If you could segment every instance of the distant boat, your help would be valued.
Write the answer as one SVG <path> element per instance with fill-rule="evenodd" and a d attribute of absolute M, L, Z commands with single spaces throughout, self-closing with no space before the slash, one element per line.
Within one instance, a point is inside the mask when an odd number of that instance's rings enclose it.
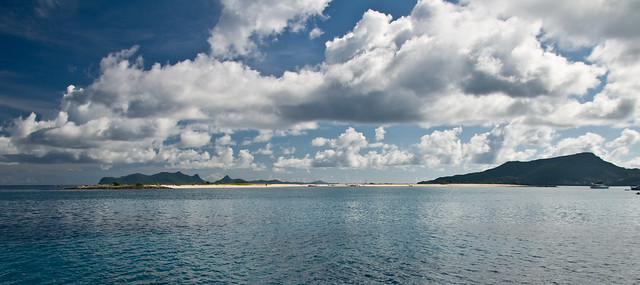
<path fill-rule="evenodd" d="M 606 185 L 602 182 L 597 182 L 599 183 L 592 183 L 590 187 L 592 189 L 607 189 L 610 187 Z"/>
<path fill-rule="evenodd" d="M 632 186 L 631 185 L 630 190 L 640 190 L 640 185 L 636 185 L 638 186 Z"/>

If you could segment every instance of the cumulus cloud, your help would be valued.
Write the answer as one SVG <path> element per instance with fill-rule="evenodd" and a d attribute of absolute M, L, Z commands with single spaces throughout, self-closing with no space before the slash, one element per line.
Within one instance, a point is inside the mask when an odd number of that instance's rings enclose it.
<path fill-rule="evenodd" d="M 384 127 L 379 127 L 375 129 L 375 136 L 377 141 L 380 141 L 384 139 L 386 131 L 385 131 Z"/>
<path fill-rule="evenodd" d="M 239 56 L 250 55 L 257 52 L 258 44 L 267 38 L 282 33 L 286 28 L 295 31 L 300 30 L 309 17 L 320 16 L 331 0 L 289 0 L 285 1 L 279 0 L 258 1 L 244 0 L 223 0 L 222 3 L 224 7 L 217 25 L 212 29 L 209 41 L 212 55 L 219 58 L 233 58 Z M 319 32 L 314 29 L 310 35 L 319 36 Z"/>
<path fill-rule="evenodd" d="M 172 65 L 165 66 L 155 65 L 149 70 L 142 70 L 142 57 L 129 60 L 137 52 L 137 47 L 108 55 L 101 62 L 102 77 L 90 85 L 81 89 L 70 84 L 61 101 L 61 110 L 56 118 L 48 120 L 39 120 L 34 113 L 26 118 L 16 118 L 4 131 L 2 149 L 3 161 L 26 162 L 54 160 L 58 162 L 95 162 L 103 164 L 159 162 L 182 167 L 260 168 L 252 163 L 254 156 L 242 149 L 234 156 L 232 149 L 220 145 L 230 145 L 230 137 L 224 136 L 217 140 L 215 152 L 211 153 L 205 149 L 211 139 L 211 134 L 232 132 L 238 128 L 264 129 L 255 141 L 267 141 L 273 136 L 298 135 L 308 129 L 317 127 L 316 122 L 297 122 L 279 118 L 273 113 L 272 100 L 279 100 L 291 95 L 283 92 L 277 78 L 262 77 L 256 72 L 237 62 L 221 62 L 204 55 Z M 264 97 L 261 92 L 271 89 L 272 95 Z M 243 84 L 245 80 L 254 81 L 251 85 Z M 262 80 L 263 86 L 254 85 Z M 286 128 L 274 129 L 275 125 Z"/>
<path fill-rule="evenodd" d="M 182 149 L 174 147 L 169 147 L 161 148 L 158 153 L 154 158 L 160 162 L 168 163 L 169 167 L 184 169 L 207 169 L 216 168 L 223 169 L 246 168 L 257 170 L 265 168 L 264 166 L 254 162 L 254 157 L 247 149 L 240 149 L 236 155 L 231 146 L 236 144 L 228 134 L 223 135 L 215 140 L 215 145 L 213 152 L 190 149 Z"/>
<path fill-rule="evenodd" d="M 319 151 L 312 157 L 308 154 L 301 158 L 289 157 L 291 158 L 279 157 L 273 166 L 277 168 L 296 168 L 327 167 L 354 168 L 367 168 L 371 167 L 376 168 L 391 166 L 410 165 L 413 159 L 413 155 L 405 151 L 400 150 L 397 146 L 390 145 L 370 144 L 362 132 L 357 132 L 354 128 L 350 127 L 336 139 L 330 139 L 319 137 L 312 140 L 312 145 L 317 146 L 326 146 L 330 148 Z M 369 148 L 378 148 L 381 150 L 370 150 L 362 155 L 361 151 Z"/>
<path fill-rule="evenodd" d="M 583 135 L 576 137 L 570 137 L 562 139 L 557 143 L 548 147 L 542 154 L 543 157 L 551 157 L 560 155 L 564 155 L 582 152 L 591 152 L 606 160 L 622 166 L 631 167 L 637 167 L 636 160 L 626 161 L 625 156 L 629 154 L 632 147 L 640 142 L 640 132 L 630 129 L 624 129 L 618 138 L 609 141 L 601 135 L 589 132 Z"/>
<path fill-rule="evenodd" d="M 621 136 L 612 141 L 608 143 L 607 144 L 606 146 L 610 148 L 627 148 L 640 142 L 640 132 L 626 128 L 622 131 Z"/>
<path fill-rule="evenodd" d="M 295 157 L 288 158 L 282 157 L 278 157 L 277 161 L 273 164 L 275 169 L 291 168 L 300 168 L 304 169 L 312 167 L 313 161 L 309 156 L 308 154 L 304 156 L 306 157 L 300 158 L 293 158 Z"/>
<path fill-rule="evenodd" d="M 557 143 L 557 145 L 549 148 L 543 153 L 543 157 L 551 157 L 563 155 L 566 155 L 583 152 L 591 152 L 599 156 L 603 157 L 606 155 L 606 151 L 602 147 L 603 143 L 605 142 L 605 138 L 599 135 L 594 133 L 589 132 L 584 135 L 580 136 L 576 138 L 567 138 L 563 139 Z"/>
<path fill-rule="evenodd" d="M 435 126 L 443 124 L 492 124 L 505 122 L 524 116 L 542 124 L 561 124 L 580 125 L 585 121 L 559 119 L 570 106 L 577 117 L 590 118 L 588 124 L 603 124 L 620 119 L 605 115 L 596 117 L 589 114 L 589 106 L 574 100 L 575 96 L 583 96 L 601 83 L 599 77 L 607 72 L 601 66 L 570 61 L 559 54 L 544 48 L 539 38 L 543 26 L 538 22 L 529 22 L 516 17 L 502 18 L 471 7 L 464 7 L 440 1 L 420 1 L 409 16 L 393 20 L 390 16 L 371 10 L 365 13 L 354 29 L 346 35 L 327 42 L 325 54 L 326 61 L 321 70 L 323 77 L 323 83 L 310 91 L 309 101 L 281 107 L 284 115 L 293 119 L 333 120 L 373 123 L 420 123 L 426 126 Z M 625 114 L 623 107 L 631 102 L 625 101 L 608 110 L 608 114 Z"/>
<path fill-rule="evenodd" d="M 640 34 L 633 28 L 640 25 L 640 19 L 636 16 L 640 11 L 640 3 L 636 1 L 627 1 L 623 0 L 613 1 L 590 1 L 586 3 L 579 1 L 565 1 L 558 3 L 548 0 L 528 1 L 524 3 L 516 3 L 512 1 L 498 0 L 483 0 L 479 1 L 465 1 L 465 4 L 484 10 L 493 15 L 511 15 L 530 22 L 540 22 L 544 31 L 540 36 L 554 51 L 558 48 L 572 50 L 580 48 L 592 49 L 587 61 L 595 63 L 607 70 L 606 82 L 601 95 L 619 102 L 618 109 L 614 112 L 608 113 L 610 117 L 617 113 L 617 118 L 610 120 L 610 124 L 621 121 L 634 120 L 637 124 L 638 118 L 638 105 L 636 95 L 640 90 L 640 86 L 634 78 L 640 77 Z M 593 118 L 592 107 L 587 107 L 584 112 L 576 111 L 588 118 Z M 579 108 L 578 104 L 571 104 L 572 109 Z"/>
<path fill-rule="evenodd" d="M 474 135 L 469 142 L 463 142 L 458 138 L 462 131 L 461 127 L 440 131 L 436 130 L 429 134 L 424 135 L 416 146 L 416 150 L 401 149 L 395 145 L 376 143 L 369 143 L 366 137 L 361 133 L 350 127 L 343 133 L 334 139 L 319 137 L 312 140 L 312 145 L 327 148 L 319 151 L 313 156 L 307 154 L 302 158 L 289 157 L 291 158 L 279 157 L 274 166 L 278 168 L 307 168 L 320 167 L 363 168 L 376 168 L 427 165 L 425 166 L 475 164 L 475 156 L 491 151 L 491 144 L 488 139 L 489 133 Z"/>
<path fill-rule="evenodd" d="M 313 155 L 307 154 L 302 157 L 288 157 L 280 156 L 273 166 L 281 170 L 288 168 L 299 168 L 304 169 L 333 167 L 362 169 L 413 166 L 437 167 L 445 165 L 451 166 L 484 165 L 497 165 L 509 161 L 527 161 L 537 156 L 545 158 L 585 152 L 592 152 L 606 160 L 625 166 L 634 166 L 633 161 L 625 161 L 621 159 L 630 152 L 630 148 L 640 142 L 640 133 L 630 129 L 624 129 L 619 137 L 610 141 L 597 134 L 589 132 L 577 137 L 568 137 L 558 140 L 553 129 L 539 129 L 523 126 L 499 126 L 488 132 L 474 134 L 466 141 L 460 138 L 463 132 L 461 127 L 442 130 L 435 130 L 421 137 L 413 149 L 403 149 L 395 145 L 376 143 L 369 143 L 364 135 L 352 128 L 347 128 L 344 133 L 333 139 L 319 137 L 312 140 L 314 146 L 326 148 L 318 151 Z"/>
<path fill-rule="evenodd" d="M 623 164 L 625 163 L 624 159 L 630 152 L 631 147 L 639 143 L 640 141 L 640 132 L 626 128 L 625 128 L 619 137 L 605 145 L 610 151 L 609 155 L 607 157 L 608 160 Z M 637 167 L 637 164 L 630 162 L 631 167 Z"/>
<path fill-rule="evenodd" d="M 191 131 L 186 131 L 180 134 L 180 139 L 183 145 L 187 147 L 200 147 L 204 146 L 208 144 L 212 136 L 207 133 L 202 133 Z"/>
<path fill-rule="evenodd" d="M 16 119 L 0 134 L 0 149 L 5 163 L 54 157 L 58 160 L 108 163 L 155 162 L 184 167 L 227 167 L 260 168 L 250 151 L 238 148 L 228 135 L 218 138 L 211 147 L 211 136 L 218 134 L 231 134 L 238 130 L 257 130 L 260 134 L 246 143 L 267 143 L 274 137 L 303 134 L 324 122 L 365 123 L 389 126 L 398 123 L 430 126 L 499 126 L 489 132 L 476 134 L 467 141 L 459 139 L 463 127 L 433 132 L 422 137 L 411 151 L 381 143 L 385 136 L 385 128 L 376 128 L 375 145 L 352 127 L 336 138 L 316 138 L 310 144 L 321 149 L 313 155 L 277 159 L 274 167 L 344 167 L 348 168 L 475 163 L 492 163 L 506 159 L 526 159 L 544 149 L 543 156 L 549 156 L 587 150 L 607 155 L 607 148 L 625 150 L 617 146 L 635 136 L 628 130 L 622 139 L 607 146 L 605 137 L 592 133 L 551 144 L 557 129 L 597 125 L 633 126 L 640 122 L 638 98 L 640 69 L 638 34 L 631 27 L 636 27 L 639 5 L 626 1 L 559 4 L 548 0 L 530 1 L 522 5 L 500 0 L 471 1 L 455 4 L 439 0 L 419 1 L 409 16 L 396 18 L 371 10 L 367 11 L 352 30 L 326 43 L 325 61 L 317 66 L 284 72 L 282 76 L 266 76 L 237 59 L 255 54 L 260 44 L 285 32 L 301 32 L 309 18 L 321 16 L 330 1 L 262 1 L 224 0 L 222 14 L 209 39 L 211 52 L 173 64 L 155 64 L 145 70 L 142 56 L 137 56 L 137 46 L 107 55 L 100 63 L 101 74 L 92 84 L 82 87 L 70 86 L 63 96 L 57 118 L 39 119 L 34 115 Z M 593 49 L 585 61 L 568 60 L 559 50 L 564 46 L 585 46 Z M 592 31 L 579 23 L 589 23 L 597 28 Z"/>
<path fill-rule="evenodd" d="M 369 143 L 365 136 L 353 128 L 348 128 L 337 138 L 333 139 L 320 137 L 314 138 L 311 142 L 313 146 L 328 148 L 319 151 L 313 156 L 307 154 L 302 158 L 280 156 L 274 166 L 280 168 L 302 168 L 325 167 L 360 168 L 375 168 L 405 166 L 424 166 L 435 167 L 441 165 L 448 165 L 457 166 L 471 164 L 494 164 L 512 160 L 525 159 L 530 157 L 537 151 L 533 150 L 517 152 L 513 149 L 509 149 L 509 144 L 517 144 L 513 142 L 505 143 L 504 127 L 498 126 L 493 131 L 473 135 L 466 143 L 459 138 L 462 131 L 461 127 L 439 131 L 434 131 L 421 137 L 420 141 L 415 144 L 415 149 L 402 149 L 395 145 L 379 143 Z"/>
<path fill-rule="evenodd" d="M 423 160 L 427 165 L 434 166 L 441 164 L 459 164 L 462 159 L 462 144 L 457 135 L 463 130 L 460 127 L 449 130 L 441 131 L 435 131 L 431 134 L 423 136 L 418 146 L 418 151 L 422 157 L 421 160 Z"/>
<path fill-rule="evenodd" d="M 635 16 L 640 10 L 640 4 L 636 1 L 629 1 L 619 0 L 613 1 L 597 0 L 586 3 L 579 1 L 564 1 L 560 3 L 549 0 L 528 1 L 524 3 L 516 3 L 506 0 L 482 0 L 480 1 L 461 1 L 466 5 L 471 5 L 497 15 L 502 14 L 514 15 L 532 21 L 541 21 L 544 26 L 545 37 L 561 42 L 562 45 L 570 47 L 581 46 L 592 46 L 594 41 L 600 41 L 608 39 L 638 39 L 640 36 L 633 27 L 640 25 L 640 20 Z"/>

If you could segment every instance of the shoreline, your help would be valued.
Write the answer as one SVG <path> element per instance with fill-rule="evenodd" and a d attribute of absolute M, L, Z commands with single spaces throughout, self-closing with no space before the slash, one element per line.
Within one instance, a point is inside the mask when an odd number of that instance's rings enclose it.
<path fill-rule="evenodd" d="M 291 184 L 284 183 L 280 184 L 182 184 L 178 185 L 174 184 L 131 185 L 103 185 L 99 184 L 91 185 L 79 185 L 66 188 L 65 189 L 85 190 L 90 189 L 120 189 L 124 190 L 151 189 L 210 189 L 233 188 L 279 188 L 308 187 L 312 188 L 319 187 L 437 187 L 441 188 L 452 187 L 541 187 L 533 185 L 499 184 L 479 184 L 475 183 L 467 184 L 426 184 L 404 183 L 389 183 L 369 184 L 347 183 L 321 184 Z"/>
<path fill-rule="evenodd" d="M 107 185 L 96 184 L 92 185 L 79 185 L 65 188 L 65 189 L 70 190 L 74 190 L 95 189 L 134 189 L 132 190 L 141 189 L 171 189 L 171 188 L 165 185 Z"/>
<path fill-rule="evenodd" d="M 243 184 L 219 184 L 197 185 L 172 185 L 162 184 L 163 187 L 174 189 L 208 189 L 223 188 L 263 188 L 286 187 L 312 187 L 310 188 L 319 187 L 534 187 L 536 186 L 509 184 L 424 184 L 402 183 L 386 183 L 378 184 L 337 183 L 333 184 Z"/>

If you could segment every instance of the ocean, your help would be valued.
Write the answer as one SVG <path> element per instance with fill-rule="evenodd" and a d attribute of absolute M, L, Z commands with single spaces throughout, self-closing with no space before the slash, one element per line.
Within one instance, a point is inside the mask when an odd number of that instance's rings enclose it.
<path fill-rule="evenodd" d="M 313 187 L 117 190 L 66 190 L 53 187 L 21 187 L 1 186 L 0 191 L 0 284 L 335 284 L 609 284 L 640 284 L 640 195 L 618 188 L 595 190 L 584 187 L 537 188 L 533 187 L 399 187 Z"/>

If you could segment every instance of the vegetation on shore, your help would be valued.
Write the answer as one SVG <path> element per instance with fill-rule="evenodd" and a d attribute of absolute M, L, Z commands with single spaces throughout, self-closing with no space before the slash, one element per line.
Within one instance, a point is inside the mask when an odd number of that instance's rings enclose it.
<path fill-rule="evenodd" d="M 68 188 L 69 189 L 170 189 L 170 187 L 163 186 L 158 184 L 144 184 L 140 183 L 132 184 L 120 184 L 116 182 L 110 185 L 108 184 L 85 185 L 80 185 Z"/>

